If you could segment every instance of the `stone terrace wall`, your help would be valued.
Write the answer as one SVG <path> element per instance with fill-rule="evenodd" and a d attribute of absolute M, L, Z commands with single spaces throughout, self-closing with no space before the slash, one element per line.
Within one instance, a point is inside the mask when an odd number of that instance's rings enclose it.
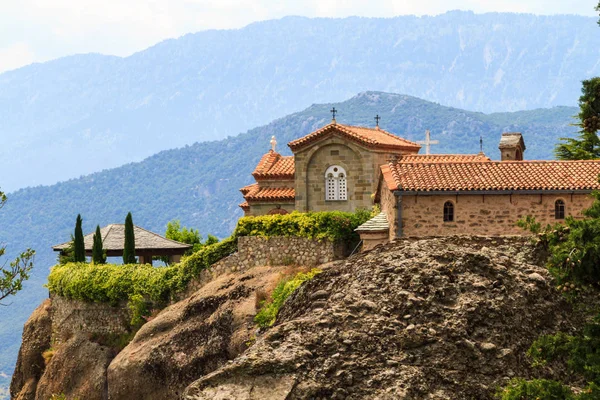
<path fill-rule="evenodd" d="M 103 303 L 89 302 L 67 299 L 56 295 L 52 295 L 52 325 L 53 339 L 59 342 L 66 338 L 71 337 L 75 332 L 80 333 L 105 335 L 103 334 L 120 334 L 127 333 L 129 330 L 131 316 L 128 308 L 125 303 L 118 306 L 113 306 Z"/>
<path fill-rule="evenodd" d="M 257 266 L 278 266 L 289 265 L 314 266 L 343 258 L 348 250 L 345 244 L 326 241 L 321 242 L 304 238 L 294 237 L 274 237 L 268 238 L 249 236 L 239 238 L 237 252 L 212 265 L 210 269 L 202 271 L 199 276 L 192 280 L 185 291 L 178 296 L 176 300 L 184 299 L 212 280 L 224 274 L 243 270 Z M 52 299 L 52 320 L 53 338 L 58 341 L 64 338 L 72 336 L 74 332 L 92 334 L 122 334 L 129 332 L 131 315 L 125 301 L 116 307 L 103 303 L 86 302 L 68 299 L 53 294 Z"/>
<path fill-rule="evenodd" d="M 238 238 L 238 251 L 212 265 L 210 269 L 204 271 L 192 281 L 181 298 L 187 297 L 211 280 L 228 273 L 245 270 L 257 266 L 282 266 L 287 265 L 314 266 L 343 258 L 352 249 L 348 249 L 348 245 L 344 243 L 334 243 L 327 241 L 319 241 L 298 237 L 272 237 L 268 238 L 255 236 L 245 236 Z"/>

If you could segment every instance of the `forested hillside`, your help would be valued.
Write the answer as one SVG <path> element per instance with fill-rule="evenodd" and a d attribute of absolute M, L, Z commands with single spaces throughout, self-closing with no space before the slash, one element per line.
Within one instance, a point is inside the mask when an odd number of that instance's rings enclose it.
<path fill-rule="evenodd" d="M 41 64 L 36 64 L 0 75 L 0 158 L 7 173 L 2 178 L 3 189 L 9 191 L 28 186 L 52 183 L 143 159 L 159 151 L 200 141 L 220 139 L 263 124 L 316 103 L 343 101 L 360 91 L 375 90 L 408 94 L 446 105 L 480 111 L 509 111 L 576 104 L 581 79 L 600 74 L 600 39 L 595 18 L 575 16 L 541 16 L 503 13 L 477 14 L 456 11 L 433 17 L 419 17 L 319 19 L 292 17 L 252 24 L 242 29 L 199 32 L 163 42 L 125 58 L 92 54 L 72 56 Z"/>
<path fill-rule="evenodd" d="M 34 247 L 38 253 L 32 278 L 10 307 L 0 307 L 0 344 L 0 373 L 10 374 L 17 354 L 22 326 L 29 314 L 48 292 L 43 288 L 49 268 L 56 261 L 51 246 L 68 240 L 78 212 L 84 217 L 84 233 L 91 232 L 97 224 L 122 223 L 128 211 L 133 212 L 134 224 L 162 233 L 170 219 L 180 219 L 183 225 L 198 228 L 205 237 L 208 232 L 223 237 L 228 236 L 242 212 L 236 205 L 243 201 L 238 189 L 252 181 L 250 174 L 261 156 L 270 148 L 269 142 L 272 135 L 276 135 L 281 153 L 290 154 L 286 143 L 328 123 L 331 117 L 329 111 L 333 105 L 339 110 L 337 118 L 340 123 L 373 126 L 376 113 L 382 116 L 381 127 L 411 140 L 423 140 L 425 129 L 431 129 L 433 138 L 441 141 L 431 148 L 434 153 L 478 153 L 480 134 L 484 139 L 484 151 L 493 158 L 498 158 L 497 145 L 502 131 L 523 131 L 527 147 L 525 158 L 552 158 L 553 147 L 560 136 L 571 136 L 575 130 L 571 116 L 578 112 L 575 108 L 560 107 L 512 113 L 486 114 L 445 107 L 409 96 L 366 91 L 342 103 L 316 105 L 243 134 L 218 141 L 199 143 L 178 149 L 161 152 L 145 160 L 50 186 L 29 188 L 10 193 L 7 205 L 0 212 L 0 243 L 5 243 L 11 256 L 27 247 Z"/>

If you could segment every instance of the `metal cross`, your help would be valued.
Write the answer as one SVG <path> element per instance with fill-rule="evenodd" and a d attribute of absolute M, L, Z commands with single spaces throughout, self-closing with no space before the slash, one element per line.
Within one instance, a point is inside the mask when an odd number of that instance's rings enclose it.
<path fill-rule="evenodd" d="M 426 138 L 425 141 L 417 141 L 418 144 L 423 144 L 425 145 L 426 153 L 424 154 L 429 155 L 430 153 L 430 145 L 435 144 L 439 144 L 439 141 L 437 140 L 431 140 L 430 136 L 431 134 L 429 130 L 427 130 L 425 134 L 426 134 Z"/>
<path fill-rule="evenodd" d="M 483 142 L 482 135 L 480 135 L 480 152 L 483 153 Z"/>
<path fill-rule="evenodd" d="M 332 109 L 332 110 L 329 111 L 331 112 L 333 117 L 332 119 L 335 121 L 335 118 L 337 111 L 334 106 Z"/>
<path fill-rule="evenodd" d="M 381 118 L 377 113 L 376 117 L 374 117 L 375 121 L 376 121 L 376 125 L 377 127 L 379 126 L 379 122 Z"/>

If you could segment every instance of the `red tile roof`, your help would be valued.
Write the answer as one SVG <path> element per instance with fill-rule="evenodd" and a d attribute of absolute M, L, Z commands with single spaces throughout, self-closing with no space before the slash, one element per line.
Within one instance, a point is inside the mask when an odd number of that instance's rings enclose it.
<path fill-rule="evenodd" d="M 273 150 L 269 150 L 261 159 L 252 174 L 256 180 L 280 179 L 287 180 L 294 180 L 294 156 L 282 156 Z"/>
<path fill-rule="evenodd" d="M 242 202 L 244 203 L 239 204 L 239 207 L 243 209 L 245 211 L 249 210 L 250 207 L 248 202 L 246 201 Z"/>
<path fill-rule="evenodd" d="M 408 154 L 398 157 L 397 163 L 413 163 L 417 162 L 426 163 L 453 162 L 478 162 L 491 161 L 491 159 L 482 153 L 477 154 L 432 154 L 428 155 L 424 154 Z"/>
<path fill-rule="evenodd" d="M 382 175 L 389 190 L 418 191 L 464 191 L 487 190 L 593 190 L 600 189 L 598 178 L 600 174 L 600 160 L 587 160 L 585 161 L 515 161 L 493 162 L 489 161 L 477 162 L 416 162 L 412 163 L 404 162 L 391 162 L 381 167 Z"/>
<path fill-rule="evenodd" d="M 373 128 L 350 126 L 337 123 L 332 123 L 322 128 L 296 140 L 290 142 L 288 145 L 293 151 L 297 151 L 316 141 L 336 133 L 370 148 L 396 150 L 403 150 L 417 152 L 421 147 L 417 143 L 406 140 L 379 128 Z"/>
<path fill-rule="evenodd" d="M 295 199 L 295 192 L 294 188 L 266 187 L 261 187 L 257 184 L 253 184 L 240 189 L 240 190 L 244 196 L 244 199 L 248 202 L 273 201 L 286 201 L 293 202 Z"/>

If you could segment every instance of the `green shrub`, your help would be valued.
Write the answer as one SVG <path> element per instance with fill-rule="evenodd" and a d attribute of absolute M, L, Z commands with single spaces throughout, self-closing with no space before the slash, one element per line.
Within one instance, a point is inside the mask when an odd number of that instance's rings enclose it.
<path fill-rule="evenodd" d="M 240 219 L 234 232 L 234 236 L 262 236 L 266 237 L 279 236 L 294 236 L 320 240 L 343 241 L 352 241 L 358 239 L 358 235 L 353 230 L 373 216 L 370 210 L 359 210 L 353 213 L 335 211 L 329 212 L 302 213 L 296 212 L 283 215 L 268 215 L 253 217 L 244 217 Z"/>
<path fill-rule="evenodd" d="M 536 379 L 528 381 L 523 379 L 518 378 L 510 381 L 507 386 L 497 393 L 496 397 L 502 400 L 566 400 L 575 399 L 574 395 L 570 388 L 556 381 L 541 379 Z"/>
<path fill-rule="evenodd" d="M 312 269 L 311 271 L 304 273 L 299 273 L 292 277 L 286 277 L 280 281 L 273 292 L 269 301 L 263 303 L 261 308 L 255 317 L 254 321 L 262 328 L 266 328 L 272 326 L 275 322 L 279 310 L 289 296 L 303 283 L 313 278 L 322 271 L 318 269 Z"/>

